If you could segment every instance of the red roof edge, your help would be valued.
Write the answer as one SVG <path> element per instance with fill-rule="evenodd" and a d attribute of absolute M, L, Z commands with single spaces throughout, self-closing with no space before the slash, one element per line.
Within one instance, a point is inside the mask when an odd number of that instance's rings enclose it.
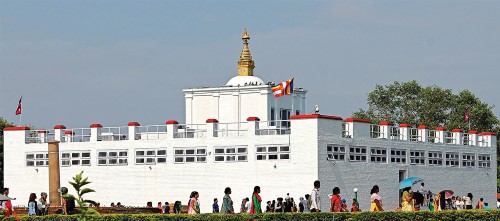
<path fill-rule="evenodd" d="M 475 130 L 471 130 L 467 133 L 470 134 L 476 134 L 479 133 Z"/>
<path fill-rule="evenodd" d="M 371 123 L 371 121 L 366 119 L 354 118 L 348 118 L 344 121 L 347 122 L 352 122 L 367 123 Z"/>
<path fill-rule="evenodd" d="M 73 132 L 69 130 L 68 130 L 63 133 L 66 135 L 74 135 L 74 132 Z"/>
<path fill-rule="evenodd" d="M 2 130 L 7 131 L 14 131 L 25 130 L 29 130 L 31 129 L 27 126 L 19 126 L 17 127 L 6 127 Z"/>
<path fill-rule="evenodd" d="M 104 127 L 100 124 L 96 123 L 95 124 L 91 124 L 90 127 L 91 128 L 100 128 Z"/>
<path fill-rule="evenodd" d="M 44 129 L 41 129 L 36 132 L 38 133 L 48 133 L 48 131 Z"/>
<path fill-rule="evenodd" d="M 67 128 L 63 125 L 56 125 L 55 124 L 54 129 L 65 129 Z"/>
<path fill-rule="evenodd" d="M 206 123 L 217 123 L 220 122 L 216 119 L 208 119 L 207 118 Z"/>
<path fill-rule="evenodd" d="M 494 132 L 483 132 L 481 133 L 480 134 L 480 135 L 487 136 L 494 136 L 497 134 Z"/>
<path fill-rule="evenodd" d="M 249 117 L 248 116 L 247 121 L 260 121 L 260 118 L 256 117 Z"/>
<path fill-rule="evenodd" d="M 419 129 L 428 129 L 428 126 L 426 125 L 420 125 L 416 128 Z"/>
<path fill-rule="evenodd" d="M 339 120 L 344 120 L 340 117 L 336 116 L 323 115 L 317 114 L 305 114 L 301 115 L 294 115 L 290 117 L 290 120 L 303 119 L 322 119 Z"/>
<path fill-rule="evenodd" d="M 141 125 L 137 122 L 130 122 L 129 121 L 128 126 L 139 126 Z"/>
<path fill-rule="evenodd" d="M 461 132 L 463 131 L 459 128 L 456 128 L 451 131 L 453 132 Z"/>
<path fill-rule="evenodd" d="M 442 127 L 438 127 L 434 130 L 439 131 L 446 131 L 446 128 Z"/>
<path fill-rule="evenodd" d="M 399 127 L 402 127 L 407 128 L 412 127 L 410 125 L 405 123 L 401 123 L 400 125 L 399 123 Z"/>
<path fill-rule="evenodd" d="M 387 126 L 388 125 L 392 125 L 391 122 L 387 121 L 383 121 L 378 124 L 380 125 Z"/>
<path fill-rule="evenodd" d="M 168 125 L 175 124 L 179 124 L 179 122 L 175 120 L 170 120 L 166 121 L 167 126 Z"/>

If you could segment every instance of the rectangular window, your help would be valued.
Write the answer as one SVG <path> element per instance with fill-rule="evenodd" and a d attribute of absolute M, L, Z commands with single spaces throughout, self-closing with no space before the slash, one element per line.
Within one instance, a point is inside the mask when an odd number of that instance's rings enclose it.
<path fill-rule="evenodd" d="M 455 152 L 446 152 L 446 166 L 452 167 L 456 167 L 459 166 L 459 154 Z"/>
<path fill-rule="evenodd" d="M 346 154 L 345 150 L 345 146 L 341 145 L 331 144 L 329 145 L 327 145 L 327 158 L 328 160 L 332 160 L 345 161 L 345 154 Z"/>
<path fill-rule="evenodd" d="M 443 164 L 443 159 L 442 152 L 438 151 L 429 151 L 428 154 L 428 165 L 432 166 L 433 165 L 442 166 Z"/>
<path fill-rule="evenodd" d="M 425 165 L 425 151 L 421 150 L 411 150 L 410 153 L 410 164 L 413 165 Z"/>
<path fill-rule="evenodd" d="M 192 148 L 174 148 L 174 163 L 205 163 L 206 161 L 206 147 L 198 147 Z"/>
<path fill-rule="evenodd" d="M 248 150 L 247 146 L 243 146 L 239 147 L 215 147 L 214 150 L 215 154 L 214 155 L 214 161 L 217 162 L 234 162 L 247 161 L 248 157 Z"/>
<path fill-rule="evenodd" d="M 469 153 L 465 153 L 463 154 L 462 155 L 462 166 L 465 167 L 475 167 L 475 154 Z"/>
<path fill-rule="evenodd" d="M 385 148 L 371 148 L 371 152 L 370 159 L 371 157 L 370 161 L 374 163 L 387 163 L 387 149 Z"/>
<path fill-rule="evenodd" d="M 406 153 L 407 151 L 403 149 L 391 149 L 391 163 L 402 164 L 406 164 Z"/>
<path fill-rule="evenodd" d="M 271 146 L 264 146 L 256 147 L 256 159 L 260 161 L 261 160 L 289 160 L 290 158 L 290 146 L 286 145 L 275 145 Z"/>
<path fill-rule="evenodd" d="M 350 146 L 349 149 L 349 160 L 352 162 L 366 162 L 367 156 L 366 147 L 358 146 Z"/>
<path fill-rule="evenodd" d="M 128 150 L 98 150 L 98 166 L 124 166 L 128 165 Z"/>
<path fill-rule="evenodd" d="M 160 148 L 158 149 L 135 149 L 135 164 L 138 165 L 145 165 L 143 164 L 151 165 L 163 163 L 167 163 L 167 152 L 166 148 Z"/>
<path fill-rule="evenodd" d="M 478 167 L 481 168 L 490 168 L 491 166 L 491 156 L 489 155 L 480 154 L 482 155 L 478 155 Z"/>
<path fill-rule="evenodd" d="M 90 166 L 90 151 L 71 151 L 67 152 L 60 152 L 60 165 L 64 167 L 77 166 Z M 48 166 L 48 153 L 44 152 L 40 152 L 36 153 L 26 153 L 26 166 L 32 166 L 43 167 Z M 85 159 L 85 162 L 82 162 L 82 159 Z"/>
<path fill-rule="evenodd" d="M 275 110 L 274 108 L 271 108 L 270 113 L 271 117 L 270 115 L 271 123 L 270 121 L 270 126 L 273 126 L 277 125 L 275 123 L 276 119 L 276 115 Z"/>

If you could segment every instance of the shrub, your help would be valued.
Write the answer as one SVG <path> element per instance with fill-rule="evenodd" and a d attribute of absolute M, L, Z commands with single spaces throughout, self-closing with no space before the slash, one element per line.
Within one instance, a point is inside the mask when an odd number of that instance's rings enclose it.
<path fill-rule="evenodd" d="M 471 221 L 475 220 L 479 221 L 496 220 L 500 220 L 500 210 L 491 210 L 487 211 L 481 210 L 468 210 L 466 211 L 455 211 L 433 212 L 424 211 L 418 212 L 382 212 L 372 213 L 368 212 L 358 213 L 268 213 L 256 215 L 240 214 L 229 215 L 221 214 L 205 214 L 197 215 L 175 214 L 113 214 L 93 217 L 89 217 L 88 220 L 97 221 L 218 221 L 222 220 L 239 221 L 252 221 L 256 220 L 265 221 L 297 221 L 301 220 L 314 221 L 406 221 L 410 220 L 419 221 Z M 49 215 L 50 216 L 32 217 L 25 216 L 21 217 L 21 221 L 76 221 L 79 216 Z M 15 221 L 10 216 L 4 221 Z"/>

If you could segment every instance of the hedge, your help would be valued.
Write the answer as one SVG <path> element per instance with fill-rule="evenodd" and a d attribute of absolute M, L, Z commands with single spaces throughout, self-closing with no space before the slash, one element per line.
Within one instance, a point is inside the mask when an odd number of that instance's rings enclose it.
<path fill-rule="evenodd" d="M 217 221 L 221 220 L 240 221 L 252 221 L 256 220 L 269 221 L 297 221 L 301 220 L 322 221 L 355 221 L 441 221 L 462 221 L 479 220 L 483 221 L 494 220 L 500 220 L 500 210 L 491 210 L 487 211 L 481 210 L 468 210 L 466 211 L 455 211 L 433 212 L 424 211 L 418 212 L 382 212 L 372 213 L 368 212 L 358 213 L 268 213 L 256 215 L 240 214 L 229 215 L 217 214 L 186 215 L 170 214 L 113 214 L 93 217 L 87 220 L 98 221 L 188 221 Z M 22 216 L 20 220 L 27 221 L 77 221 L 77 216 L 50 215 L 48 216 L 34 217 Z M 0 216 L 0 220 L 11 221 L 16 220 L 11 217 L 2 219 Z"/>

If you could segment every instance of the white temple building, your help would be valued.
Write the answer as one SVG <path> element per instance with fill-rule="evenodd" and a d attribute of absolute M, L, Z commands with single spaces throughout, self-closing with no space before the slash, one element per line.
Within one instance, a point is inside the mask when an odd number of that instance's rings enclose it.
<path fill-rule="evenodd" d="M 403 122 L 397 125 L 386 121 L 375 125 L 366 120 L 333 116 L 306 112 L 306 89 L 296 88 L 291 95 L 275 98 L 271 90 L 272 84 L 262 80 L 253 73 L 255 65 L 248 46 L 249 34 L 245 31 L 242 38 L 244 42 L 238 65 L 238 76 L 229 80 L 224 87 L 185 89 L 185 121 L 169 120 L 158 125 L 141 125 L 137 122 L 128 122 L 127 126 L 105 127 L 95 122 L 87 128 L 69 128 L 59 124 L 48 130 L 31 130 L 27 127 L 17 127 L 5 128 L 4 138 L 5 160 L 5 186 L 10 188 L 10 195 L 17 198 L 13 205 L 27 205 L 30 193 L 48 192 L 48 167 L 47 140 L 60 140 L 61 185 L 71 187 L 67 182 L 77 173 L 83 170 L 92 182 L 89 187 L 95 190 L 89 197 L 104 206 L 119 202 L 127 206 L 145 206 L 148 201 L 165 203 L 180 200 L 185 205 L 192 190 L 200 192 L 201 212 L 210 213 L 214 197 L 221 203 L 225 187 L 231 187 L 235 210 L 239 211 L 240 202 L 245 197 L 250 197 L 254 186 L 261 186 L 264 210 L 266 201 L 271 201 L 288 193 L 298 202 L 299 197 L 310 194 L 315 180 L 321 180 L 321 211 L 329 211 L 329 194 L 335 186 L 341 187 L 341 196 L 350 202 L 354 196 L 353 189 L 359 189 L 358 196 L 361 209 L 365 211 L 369 208 L 370 190 L 373 185 L 379 185 L 385 210 L 392 210 L 398 206 L 398 183 L 404 178 L 416 176 L 424 179 L 427 187 L 434 193 L 449 188 L 462 197 L 471 191 L 477 200 L 481 197 L 492 206 L 496 200 L 497 171 L 496 154 L 496 135 L 490 132 L 464 131 L 457 129 L 447 131 L 443 128 L 429 128 L 423 124 L 414 129 Z"/>

